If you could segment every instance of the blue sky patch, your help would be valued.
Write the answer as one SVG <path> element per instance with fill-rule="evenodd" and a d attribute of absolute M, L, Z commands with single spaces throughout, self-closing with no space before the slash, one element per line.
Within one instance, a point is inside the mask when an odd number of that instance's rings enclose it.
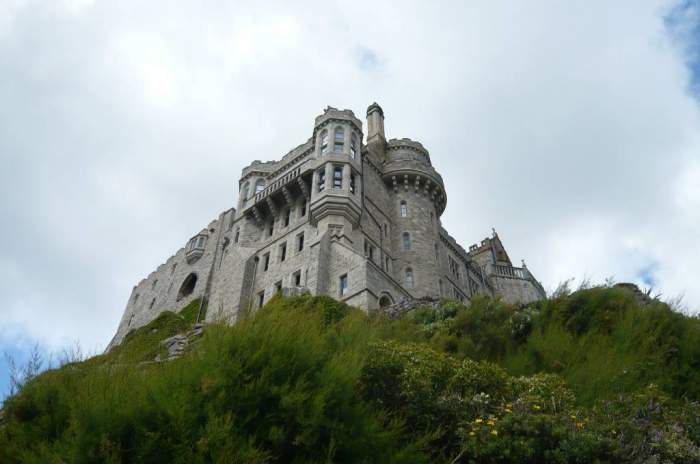
<path fill-rule="evenodd" d="M 690 80 L 689 84 L 691 92 L 696 98 L 700 98 L 700 0 L 681 0 L 674 6 L 664 18 L 664 22 L 666 29 L 672 37 L 675 42 L 680 46 L 685 56 L 686 62 L 690 72 Z"/>

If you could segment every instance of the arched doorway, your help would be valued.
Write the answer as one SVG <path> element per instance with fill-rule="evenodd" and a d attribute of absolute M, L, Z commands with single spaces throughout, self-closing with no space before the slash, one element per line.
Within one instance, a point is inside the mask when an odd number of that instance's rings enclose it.
<path fill-rule="evenodd" d="M 379 302 L 379 306 L 382 310 L 383 309 L 393 304 L 393 300 L 389 294 L 384 294 L 380 297 Z"/>
<path fill-rule="evenodd" d="M 197 281 L 197 276 L 195 273 L 191 273 L 186 277 L 181 286 L 178 293 L 176 302 L 181 300 L 181 299 L 186 297 L 192 294 L 196 285 Z"/>

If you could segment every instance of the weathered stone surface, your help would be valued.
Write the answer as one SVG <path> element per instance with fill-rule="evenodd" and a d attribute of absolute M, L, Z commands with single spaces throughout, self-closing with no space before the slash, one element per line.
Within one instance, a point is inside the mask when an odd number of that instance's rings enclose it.
<path fill-rule="evenodd" d="M 316 119 L 311 137 L 276 161 L 255 161 L 243 170 L 239 183 L 238 207 L 229 209 L 192 237 L 179 251 L 134 288 L 111 346 L 118 344 L 129 331 L 148 323 L 164 310 L 178 310 L 199 296 L 209 304 L 205 320 L 234 323 L 240 315 L 256 309 L 281 289 L 286 296 L 302 293 L 325 294 L 370 311 L 391 304 L 399 314 L 409 302 L 443 298 L 467 301 L 478 292 L 500 297 L 509 302 L 527 302 L 545 297 L 544 290 L 525 266 L 514 268 L 496 232 L 466 252 L 439 222 L 448 200 L 443 180 L 432 164 L 430 153 L 421 143 L 406 138 L 386 140 L 384 133 L 384 112 L 374 103 L 368 110 L 368 135 L 363 145 L 363 123 L 350 111 L 329 107 Z M 182 338 L 169 339 L 168 351 L 176 355 L 186 346 Z"/>

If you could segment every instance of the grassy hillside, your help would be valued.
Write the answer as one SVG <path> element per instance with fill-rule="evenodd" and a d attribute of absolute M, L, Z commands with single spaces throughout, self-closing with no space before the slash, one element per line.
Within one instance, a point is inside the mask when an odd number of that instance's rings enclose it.
<path fill-rule="evenodd" d="M 446 301 L 439 309 L 421 309 L 394 321 L 370 316 L 326 297 L 275 298 L 258 313 L 234 326 L 209 325 L 185 356 L 166 363 L 152 362 L 163 351 L 160 341 L 192 326 L 191 307 L 178 314 L 166 312 L 152 323 L 131 333 L 120 347 L 107 354 L 43 373 L 6 401 L 0 420 L 0 462 L 220 462 L 224 463 L 309 462 L 530 462 L 700 462 L 700 386 L 699 320 L 676 313 L 659 301 L 645 301 L 627 288 L 590 288 L 521 308 L 479 297 L 468 306 Z"/>

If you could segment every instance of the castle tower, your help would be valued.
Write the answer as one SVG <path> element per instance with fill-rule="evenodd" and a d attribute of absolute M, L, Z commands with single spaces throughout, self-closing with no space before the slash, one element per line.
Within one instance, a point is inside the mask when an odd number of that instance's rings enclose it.
<path fill-rule="evenodd" d="M 420 143 L 405 138 L 389 140 L 386 146 L 386 161 L 383 172 L 383 180 L 391 189 L 394 208 L 393 249 L 397 260 L 394 269 L 395 278 L 404 284 L 414 297 L 430 296 L 435 297 L 440 296 L 440 258 L 438 252 L 440 237 L 439 219 L 445 208 L 446 196 L 442 178 L 431 165 L 429 153 Z"/>
<path fill-rule="evenodd" d="M 350 110 L 339 110 L 329 107 L 315 121 L 313 139 L 315 143 L 314 152 L 315 159 L 311 187 L 310 209 L 312 222 L 317 226 L 319 233 L 325 232 L 330 225 L 344 229 L 352 230 L 358 226 L 361 212 L 362 184 L 361 174 L 362 170 L 361 145 L 363 136 L 362 124 Z"/>

